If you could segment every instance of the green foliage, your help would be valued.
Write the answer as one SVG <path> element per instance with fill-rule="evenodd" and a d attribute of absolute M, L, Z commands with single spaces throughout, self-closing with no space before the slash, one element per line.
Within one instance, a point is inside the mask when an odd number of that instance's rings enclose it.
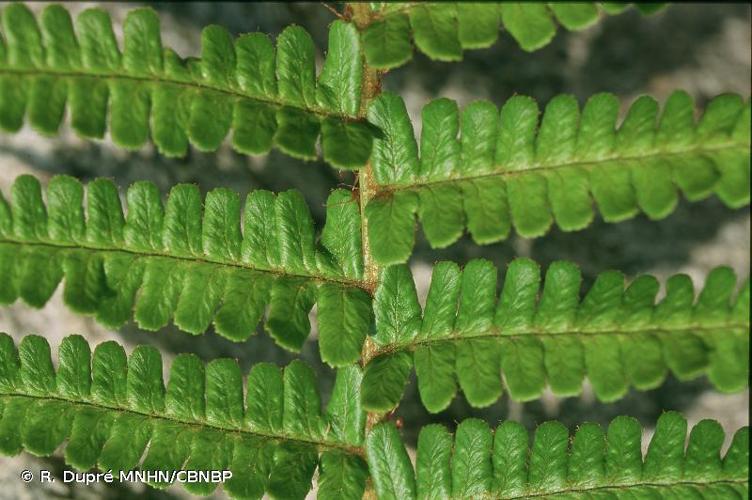
<path fill-rule="evenodd" d="M 602 492 L 618 498 L 649 495 L 661 498 L 701 494 L 702 498 L 746 496 L 748 467 L 748 427 L 738 430 L 724 457 L 719 456 L 725 433 L 713 420 L 702 420 L 692 429 L 685 453 L 687 422 L 675 411 L 662 414 L 643 462 L 640 423 L 629 417 L 616 417 L 605 432 L 597 424 L 583 423 L 570 441 L 566 427 L 554 421 L 538 426 L 530 449 L 527 431 L 514 421 L 503 422 L 494 433 L 481 420 L 469 419 L 460 423 L 454 436 L 441 425 L 426 426 L 419 435 L 415 472 L 394 424 L 380 423 L 365 435 L 366 414 L 359 406 L 360 369 L 354 366 L 339 369 L 329 402 L 324 412 L 311 368 L 297 360 L 283 369 L 267 362 L 252 366 L 245 383 L 236 360 L 218 359 L 205 365 L 194 354 L 179 354 L 172 362 L 166 387 L 163 381 L 161 355 L 151 346 L 139 346 L 129 355 L 113 340 L 99 344 L 92 353 L 84 338 L 74 335 L 62 340 L 55 370 L 47 341 L 39 336 L 26 336 L 16 348 L 11 337 L 0 333 L 0 453 L 13 456 L 23 450 L 46 457 L 64 444 L 64 461 L 77 470 L 156 470 L 231 470 L 234 476 L 223 487 L 234 498 L 260 498 L 265 492 L 274 498 L 305 498 L 318 466 L 318 498 L 361 499 L 370 473 L 378 498 L 456 498 L 479 497 L 510 498 L 545 494 L 557 499 L 569 494 Z M 184 484 L 192 494 L 212 494 L 217 483 Z M 157 481 L 150 485 L 167 488 L 169 481 Z"/>
<path fill-rule="evenodd" d="M 0 332 L 0 454 L 49 456 L 61 448 L 67 464 L 80 471 L 231 470 L 224 492 L 235 498 L 306 498 L 316 476 L 318 498 L 330 499 L 497 498 L 748 498 L 749 428 L 740 428 L 722 459 L 723 430 L 715 420 L 701 420 L 687 436 L 687 420 L 671 410 L 660 417 L 643 459 L 641 425 L 631 417 L 616 417 L 605 431 L 596 423 L 582 423 L 573 434 L 560 422 L 544 422 L 530 435 L 520 424 L 506 420 L 494 430 L 477 418 L 458 423 L 454 434 L 439 424 L 421 429 L 414 464 L 387 413 L 397 406 L 414 367 L 422 404 L 433 414 L 449 407 L 459 387 L 472 407 L 490 406 L 506 391 L 515 402 L 538 399 L 547 387 L 558 397 L 579 396 L 586 377 L 598 399 L 607 402 L 660 385 L 670 372 L 682 382 L 704 374 L 723 393 L 746 389 L 749 375 L 749 279 L 739 291 L 731 268 L 714 268 L 697 294 L 688 275 L 669 277 L 659 300 L 659 281 L 645 274 L 628 282 L 618 270 L 603 271 L 581 297 L 582 277 L 574 263 L 554 261 L 544 275 L 531 259 L 513 259 L 497 288 L 498 270 L 487 260 L 436 263 L 424 308 L 406 263 L 414 247 L 416 216 L 432 248 L 448 247 L 467 231 L 479 245 L 505 240 L 513 227 L 524 238 L 542 236 L 555 222 L 564 232 L 582 229 L 592 223 L 594 201 L 606 222 L 619 222 L 641 213 L 658 220 L 673 212 L 681 193 L 691 202 L 716 194 L 730 209 L 750 204 L 750 104 L 734 94 L 716 96 L 696 121 L 693 99 L 679 90 L 660 108 L 652 97 L 640 96 L 619 121 L 620 103 L 611 93 L 594 94 L 583 107 L 569 94 L 553 98 L 542 113 L 533 99 L 516 94 L 501 107 L 479 100 L 460 110 L 451 99 L 434 99 L 423 108 L 421 135 L 417 140 L 403 99 L 380 89 L 382 75 L 412 59 L 413 45 L 433 60 L 459 61 L 465 50 L 492 46 L 502 26 L 526 52 L 548 45 L 560 26 L 579 31 L 630 6 L 624 3 L 476 3 L 376 2 L 349 6 L 329 27 L 327 48 L 319 73 L 313 38 L 300 26 L 285 27 L 274 43 L 262 32 L 236 38 L 214 24 L 202 30 L 200 58 L 183 58 L 162 45 L 159 18 L 147 7 L 127 14 L 120 47 L 106 11 L 86 9 L 74 21 L 60 5 L 44 7 L 37 19 L 24 4 L 10 3 L 0 13 L 0 129 L 16 133 L 26 122 L 43 135 L 56 135 L 66 114 L 79 137 L 101 139 L 108 133 L 116 145 L 135 151 L 151 140 L 168 157 L 218 149 L 232 129 L 231 145 L 242 154 L 266 154 L 273 147 L 302 160 L 322 157 L 336 168 L 357 170 L 359 190 L 336 189 L 327 197 L 325 226 L 319 232 L 300 192 L 250 191 L 243 206 L 236 192 L 219 188 L 202 195 L 197 185 L 176 184 L 165 199 L 151 182 L 134 182 L 121 201 L 117 186 L 102 178 L 85 186 L 71 176 L 52 176 L 45 191 L 33 176 L 17 177 L 9 196 L 0 193 L 0 305 L 22 300 L 36 308 L 47 303 L 62 281 L 64 304 L 115 329 L 133 318 L 140 328 L 153 331 L 172 324 L 198 335 L 211 328 L 231 341 L 246 341 L 260 323 L 280 346 L 297 353 L 308 338 L 315 304 L 321 360 L 339 369 L 325 410 L 312 369 L 298 360 L 283 368 L 260 362 L 244 378 L 237 360 L 217 359 L 205 364 L 191 353 L 175 356 L 165 385 L 161 355 L 151 346 L 139 346 L 129 355 L 113 340 L 92 348 L 78 335 L 64 338 L 54 366 L 47 341 L 32 334 L 18 343 Z M 185 483 L 190 494 L 210 495 L 217 482 Z M 642 14 L 657 12 L 663 4 L 636 4 Z M 162 489 L 174 481 L 160 477 L 148 484 Z"/>
<path fill-rule="evenodd" d="M 559 422 L 551 421 L 538 425 L 530 445 L 527 431 L 518 423 L 506 420 L 494 432 L 482 420 L 470 419 L 460 422 L 453 436 L 443 425 L 430 425 L 423 428 L 418 439 L 415 472 L 393 424 L 387 423 L 377 425 L 367 436 L 368 461 L 378 496 L 385 499 L 438 498 L 489 498 L 506 499 L 544 496 L 551 499 L 578 498 L 747 498 L 749 430 L 745 427 L 737 431 L 723 459 L 720 452 L 725 432 L 715 420 L 701 420 L 690 432 L 686 453 L 684 448 L 687 426 L 686 420 L 676 412 L 666 412 L 659 418 L 644 461 L 641 452 L 642 429 L 637 419 L 622 416 L 614 418 L 605 432 L 597 423 L 582 423 L 571 438 L 566 427 Z"/>
<path fill-rule="evenodd" d="M 383 265 L 406 262 L 414 245 L 414 213 L 420 218 L 426 238 L 433 248 L 444 248 L 461 237 L 466 226 L 475 243 L 487 244 L 508 238 L 512 225 L 522 237 L 539 237 L 548 231 L 554 221 L 564 231 L 580 230 L 593 222 L 593 199 L 606 222 L 619 222 L 643 212 L 651 219 L 662 219 L 673 211 L 678 201 L 678 189 L 692 202 L 715 193 L 728 207 L 737 208 L 750 203 L 750 104 L 730 93 L 712 99 L 696 125 L 692 100 L 685 92 L 675 92 L 667 101 L 659 118 L 657 101 L 645 95 L 635 101 L 617 129 L 616 124 L 620 104 L 614 95 L 603 93 L 592 96 L 580 112 L 576 99 L 568 95 L 557 96 L 548 103 L 539 124 L 539 107 L 530 97 L 514 96 L 503 105 L 500 112 L 488 101 L 475 101 L 460 113 L 454 100 L 436 99 L 423 108 L 420 154 L 402 98 L 385 92 L 373 101 L 368 112 L 369 121 L 383 130 L 382 137 L 375 140 L 372 158 L 375 194 L 364 210 L 369 220 L 369 238 L 375 260 Z"/>
<path fill-rule="evenodd" d="M 318 303 L 318 327 L 322 360 L 339 367 L 356 361 L 371 322 L 370 294 L 364 289 L 359 208 L 347 190 L 333 190 L 327 202 L 327 221 L 317 246 L 312 218 L 301 194 L 292 190 L 277 194 L 262 190 L 250 191 L 244 206 L 242 232 L 240 198 L 235 192 L 222 188 L 209 191 L 203 203 L 197 185 L 174 185 L 163 207 L 158 189 L 151 182 L 136 182 L 127 191 L 125 217 L 115 185 L 106 179 L 94 179 L 85 189 L 74 177 L 56 176 L 49 181 L 44 205 L 39 182 L 32 176 L 20 176 L 13 185 L 10 205 L 0 196 L 0 304 L 9 304 L 20 298 L 34 307 L 42 307 L 64 279 L 63 301 L 75 312 L 94 315 L 102 324 L 117 329 L 133 315 L 139 327 L 152 331 L 164 327 L 171 320 L 182 330 L 196 334 L 204 332 L 212 322 L 218 334 L 237 342 L 249 338 L 266 311 L 265 330 L 283 347 L 298 352 L 311 330 L 308 315 L 314 303 Z"/>
<path fill-rule="evenodd" d="M 93 352 L 82 336 L 67 336 L 60 345 L 57 372 L 53 369 L 48 342 L 39 336 L 26 336 L 16 348 L 9 336 L 0 333 L 0 454 L 15 455 L 24 449 L 38 456 L 49 456 L 65 441 L 65 462 L 83 472 L 95 467 L 105 471 L 129 471 L 139 466 L 142 471 L 201 470 L 230 470 L 234 476 L 223 485 L 226 492 L 236 498 L 261 498 L 265 491 L 274 498 L 304 498 L 310 489 L 314 470 L 319 469 L 319 499 L 361 498 L 368 473 L 362 454 L 365 417 L 357 398 L 361 375 L 357 366 L 339 369 L 329 405 L 323 413 L 312 369 L 298 360 L 283 369 L 267 362 L 254 365 L 247 376 L 246 388 L 236 360 L 218 358 L 205 365 L 194 354 L 181 354 L 173 360 L 166 388 L 163 383 L 161 355 L 151 346 L 138 346 L 127 358 L 123 348 L 112 340 L 99 344 Z M 209 495 L 218 483 L 185 483 L 185 488 L 196 495 Z M 169 486 L 168 481 L 150 484 L 160 488 Z"/>
<path fill-rule="evenodd" d="M 401 66 L 411 59 L 413 50 L 411 37 L 418 49 L 432 59 L 442 61 L 461 61 L 464 50 L 490 47 L 497 41 L 500 25 L 507 30 L 523 50 L 530 52 L 546 46 L 554 37 L 557 27 L 556 21 L 567 30 L 582 30 L 597 22 L 601 13 L 616 14 L 627 8 L 628 3 L 621 6 L 603 5 L 600 11 L 597 4 L 582 2 L 529 3 L 515 2 L 450 2 L 442 3 L 420 2 L 405 3 L 379 2 L 371 4 L 372 16 L 376 19 L 363 30 L 362 40 L 367 63 L 374 68 L 389 69 Z M 651 6 L 637 4 L 637 8 L 644 14 L 655 12 L 658 4 Z"/>
<path fill-rule="evenodd" d="M 365 409 L 383 413 L 398 405 L 413 365 L 417 375 L 418 387 L 423 404 L 431 412 L 443 411 L 456 395 L 458 383 L 471 405 L 484 408 L 497 400 L 503 392 L 501 374 L 512 400 L 527 401 L 539 398 L 548 385 L 556 396 L 578 396 L 585 376 L 591 382 L 597 399 L 609 402 L 623 397 L 631 386 L 644 391 L 661 385 L 669 371 L 681 380 L 688 380 L 705 373 L 716 388 L 725 392 L 742 391 L 749 383 L 749 279 L 733 300 L 736 282 L 732 269 L 723 266 L 712 270 L 696 300 L 691 280 L 685 275 L 675 275 L 666 281 L 666 295 L 656 304 L 659 282 L 648 274 L 633 279 L 625 289 L 625 276 L 617 271 L 602 272 L 581 299 L 581 271 L 572 263 L 559 261 L 549 265 L 541 291 L 541 268 L 529 258 L 513 260 L 506 271 L 501 293 L 497 302 L 497 271 L 490 262 L 478 259 L 470 261 L 463 270 L 450 261 L 436 264 L 425 306 L 421 311 L 412 277 L 406 266 L 392 266 L 384 270 L 374 301 L 376 333 L 372 338 L 375 346 L 365 366 L 362 394 Z"/>
<path fill-rule="evenodd" d="M 4 282 L 0 302 L 8 304 L 20 298 L 36 308 L 44 305 L 64 279 L 63 301 L 76 312 L 93 315 L 102 323 L 115 329 L 133 317 L 141 328 L 156 330 L 173 321 L 180 329 L 196 334 L 206 331 L 212 322 L 217 333 L 237 342 L 248 338 L 265 315 L 264 328 L 280 345 L 297 352 L 310 332 L 308 315 L 315 302 L 318 306 L 319 345 L 323 361 L 341 367 L 358 360 L 364 340 L 372 325 L 371 298 L 363 278 L 360 220 L 357 205 L 348 191 L 334 190 L 327 203 L 328 219 L 317 246 L 311 216 L 300 195 L 293 190 L 276 195 L 262 190 L 249 193 L 240 230 L 240 199 L 230 190 L 218 189 L 208 193 L 203 209 L 198 188 L 186 184 L 173 187 L 164 208 L 155 185 L 142 181 L 129 187 L 124 217 L 115 185 L 101 178 L 90 183 L 86 190 L 74 179 L 63 175 L 51 178 L 44 205 L 38 180 L 24 175 L 14 183 L 10 205 L 0 196 L 0 278 Z M 707 373 L 716 387 L 729 392 L 745 388 L 748 374 L 748 285 L 731 307 L 735 278 L 727 267 L 714 271 L 695 306 L 691 281 L 685 276 L 675 276 L 667 282 L 667 297 L 654 306 L 658 285 L 653 277 L 639 277 L 625 291 L 623 274 L 604 272 L 580 302 L 580 271 L 571 263 L 557 262 L 549 268 L 539 301 L 540 271 L 534 262 L 520 258 L 510 264 L 498 304 L 496 297 L 497 270 L 485 260 L 471 261 L 463 271 L 448 261 L 436 265 L 425 312 L 421 312 L 411 274 L 405 265 L 385 268 L 375 295 L 375 349 L 367 362 L 362 401 L 369 410 L 384 412 L 397 405 L 414 364 L 422 399 L 429 411 L 441 411 L 451 402 L 459 385 L 473 406 L 487 406 L 502 395 L 501 371 L 512 399 L 525 401 L 539 397 L 548 382 L 557 396 L 579 395 L 585 375 L 592 381 L 597 397 L 607 402 L 622 397 L 631 385 L 643 390 L 659 386 L 669 370 L 683 380 Z"/>
<path fill-rule="evenodd" d="M 114 36 L 109 15 L 101 9 L 86 9 L 73 24 L 67 11 L 57 4 L 45 8 L 38 21 L 24 4 L 11 4 L 2 10 L 3 44 L 0 40 L 0 128 L 13 132 L 21 128 L 25 116 L 33 128 L 45 135 L 56 134 L 68 107 L 73 129 L 84 138 L 102 138 L 108 128 L 114 143 L 128 149 L 139 149 L 151 138 L 161 153 L 170 156 L 185 156 L 189 142 L 202 151 L 216 150 L 232 128 L 232 147 L 243 154 L 264 154 L 274 146 L 296 158 L 316 159 L 316 142 L 321 134 L 324 159 L 339 168 L 354 168 L 364 165 L 371 150 L 372 130 L 357 117 L 360 104 L 362 67 L 358 32 L 351 24 L 336 20 L 330 27 L 328 54 L 317 82 L 315 66 L 315 50 L 310 35 L 299 26 L 287 27 L 278 37 L 276 50 L 267 35 L 260 33 L 245 34 L 234 41 L 224 28 L 214 25 L 203 29 L 201 58 L 180 59 L 171 49 L 162 47 L 159 20 L 154 10 L 144 8 L 131 11 L 123 24 L 124 44 L 121 52 Z"/>

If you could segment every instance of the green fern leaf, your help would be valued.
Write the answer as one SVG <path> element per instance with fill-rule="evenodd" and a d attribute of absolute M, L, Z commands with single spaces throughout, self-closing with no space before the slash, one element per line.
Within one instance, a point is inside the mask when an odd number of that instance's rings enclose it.
<path fill-rule="evenodd" d="M 367 443 L 369 466 L 379 498 L 491 498 L 506 499 L 544 496 L 553 499 L 576 498 L 747 498 L 749 427 L 743 427 L 736 432 L 730 447 L 723 458 L 720 453 L 725 433 L 715 420 L 702 420 L 689 433 L 689 442 L 685 453 L 687 421 L 677 412 L 665 412 L 659 418 L 644 463 L 641 452 L 642 428 L 632 417 L 616 417 L 604 432 L 598 424 L 586 423 L 579 426 L 571 439 L 566 426 L 551 420 L 537 426 L 530 446 L 527 431 L 518 423 L 510 421 L 500 424 L 494 432 L 482 420 L 470 419 L 460 422 L 453 436 L 441 424 L 423 427 L 419 435 L 415 471 L 411 466 L 407 453 L 393 424 L 380 423 L 368 434 Z"/>
<path fill-rule="evenodd" d="M 362 40 L 367 63 L 374 68 L 389 69 L 401 66 L 412 58 L 411 37 L 417 48 L 432 59 L 442 61 L 460 61 L 464 50 L 486 48 L 497 42 L 500 25 L 504 27 L 525 51 L 534 51 L 547 45 L 556 33 L 556 21 L 568 30 L 575 31 L 585 29 L 597 21 L 600 14 L 597 3 L 571 2 L 532 5 L 528 3 L 512 2 L 466 3 L 459 2 L 437 3 L 422 2 L 406 3 L 389 3 L 372 6 L 371 16 L 375 19 L 362 31 Z M 659 10 L 661 4 L 655 4 L 649 10 L 638 3 L 637 8 L 645 15 Z M 601 10 L 607 14 L 617 14 L 629 6 L 626 4 L 619 10 L 603 5 Z"/>
<path fill-rule="evenodd" d="M 675 92 L 667 101 L 659 118 L 657 102 L 645 95 L 635 101 L 617 130 L 618 100 L 611 94 L 598 94 L 590 98 L 580 114 L 575 98 L 563 94 L 551 100 L 538 124 L 538 106 L 530 97 L 514 96 L 506 102 L 499 113 L 490 102 L 476 101 L 460 112 L 453 100 L 436 99 L 424 107 L 419 156 L 404 102 L 392 93 L 381 94 L 370 106 L 368 119 L 385 133 L 374 141 L 372 160 L 376 191 L 365 209 L 366 216 L 376 222 L 367 226 L 374 259 L 384 265 L 406 262 L 414 244 L 414 213 L 418 216 L 431 247 L 444 248 L 461 237 L 466 226 L 475 243 L 486 244 L 506 239 L 512 225 L 523 238 L 544 235 L 554 222 L 564 231 L 580 230 L 593 222 L 592 196 L 606 222 L 619 222 L 643 212 L 651 219 L 661 219 L 672 213 L 678 201 L 678 189 L 692 202 L 715 193 L 728 207 L 736 208 L 749 204 L 749 143 L 750 104 L 736 95 L 726 94 L 711 100 L 699 122 L 694 124 L 692 99 L 685 92 Z"/>
<path fill-rule="evenodd" d="M 9 304 L 20 298 L 33 307 L 42 307 L 64 279 L 64 302 L 77 313 L 90 314 L 109 327 L 120 327 L 133 315 L 139 327 L 155 331 L 173 321 L 180 329 L 196 334 L 204 332 L 212 322 L 218 334 L 235 341 L 247 340 L 266 311 L 265 328 L 282 347 L 298 352 L 310 332 L 309 311 L 317 302 L 320 348 L 323 360 L 338 367 L 355 362 L 371 323 L 371 297 L 363 279 L 360 218 L 358 205 L 347 190 L 334 190 L 327 201 L 327 221 L 321 235 L 321 245 L 316 244 L 312 217 L 301 195 L 294 190 L 276 194 L 264 190 L 252 191 L 245 202 L 242 232 L 240 198 L 227 188 L 209 191 L 203 204 L 197 186 L 183 184 L 173 187 L 163 207 L 159 190 L 150 182 L 136 182 L 127 191 L 125 217 L 115 185 L 104 179 L 93 180 L 86 189 L 74 178 L 59 175 L 49 180 L 45 207 L 39 182 L 33 176 L 20 176 L 14 184 L 9 205 L 0 194 L 0 303 Z"/>
<path fill-rule="evenodd" d="M 24 450 L 39 456 L 49 456 L 65 441 L 64 461 L 82 472 L 95 467 L 116 474 L 139 468 L 143 471 L 198 470 L 232 471 L 232 477 L 224 483 L 224 490 L 234 498 L 261 498 L 265 492 L 276 498 L 304 498 L 310 489 L 313 473 L 319 468 L 319 498 L 362 498 L 368 473 L 363 455 L 365 414 L 359 406 L 360 370 L 355 366 L 339 369 L 327 412 L 323 413 L 312 369 L 300 361 L 294 361 L 283 370 L 270 363 L 255 364 L 248 375 L 246 400 L 240 368 L 235 360 L 218 359 L 204 365 L 194 354 L 181 354 L 173 360 L 166 388 L 163 383 L 161 355 L 151 346 L 139 346 L 127 357 L 122 347 L 113 341 L 100 343 L 92 353 L 86 341 L 78 335 L 66 337 L 60 344 L 58 370 L 53 369 L 48 342 L 39 336 L 26 336 L 16 348 L 10 336 L 0 335 L 0 453 L 13 456 Z M 186 490 L 197 495 L 210 495 L 217 486 L 216 482 L 185 482 Z M 171 483 L 160 478 L 149 485 L 166 488 Z"/>
<path fill-rule="evenodd" d="M 374 299 L 376 334 L 371 338 L 375 345 L 365 365 L 362 393 L 364 407 L 370 411 L 387 412 L 399 403 L 412 367 L 416 370 L 419 392 L 424 406 L 433 413 L 447 408 L 460 386 L 471 406 L 484 407 L 496 401 L 503 392 L 501 373 L 511 398 L 520 402 L 539 398 L 548 385 L 557 396 L 578 396 L 587 376 L 599 401 L 613 401 L 624 396 L 631 386 L 643 391 L 660 386 L 669 371 L 682 381 L 706 374 L 715 388 L 728 393 L 747 388 L 749 369 L 749 280 L 732 301 L 737 279 L 729 267 L 714 268 L 696 300 L 691 281 L 686 275 L 675 275 L 666 282 L 666 296 L 656 304 L 659 283 L 651 276 L 639 276 L 625 288 L 625 277 L 617 271 L 603 271 L 580 300 L 581 274 L 576 266 L 568 262 L 554 262 L 547 270 L 542 290 L 540 267 L 530 259 L 512 260 L 505 274 L 501 295 L 496 301 L 497 271 L 489 261 L 472 259 L 462 271 L 455 263 L 443 262 L 436 264 L 422 317 L 412 277 L 405 265 L 386 268 Z"/>
<path fill-rule="evenodd" d="M 297 25 L 281 32 L 275 50 L 267 36 L 259 33 L 246 34 L 233 41 L 227 30 L 211 25 L 202 32 L 201 58 L 182 60 L 170 49 L 162 48 L 159 20 L 152 8 L 135 9 L 128 14 L 123 25 L 124 40 L 122 54 L 115 39 L 108 13 L 99 9 L 84 10 L 73 24 L 67 11 L 57 4 L 43 9 L 38 22 L 24 4 L 11 4 L 2 10 L 2 27 L 5 43 L 0 60 L 0 128 L 12 132 L 19 130 L 26 118 L 34 129 L 45 135 L 56 134 L 68 107 L 73 128 L 81 137 L 101 139 L 108 129 L 115 144 L 128 149 L 139 149 L 151 138 L 161 153 L 170 156 L 185 156 L 189 142 L 202 151 L 215 151 L 232 128 L 232 147 L 243 154 L 265 154 L 274 146 L 295 157 L 309 160 L 316 158 L 316 142 L 321 134 L 324 159 L 337 168 L 351 169 L 365 165 L 371 150 L 372 130 L 359 116 L 362 68 L 359 37 L 354 25 L 337 20 L 330 26 L 328 54 L 317 82 L 315 72 L 315 52 L 310 35 Z"/>
<path fill-rule="evenodd" d="M 416 492 L 415 481 L 409 457 L 400 442 L 399 434 L 394 425 L 379 424 L 369 431 L 366 444 L 367 454 L 367 459 L 378 499 L 394 500 L 408 498 L 415 498 Z"/>

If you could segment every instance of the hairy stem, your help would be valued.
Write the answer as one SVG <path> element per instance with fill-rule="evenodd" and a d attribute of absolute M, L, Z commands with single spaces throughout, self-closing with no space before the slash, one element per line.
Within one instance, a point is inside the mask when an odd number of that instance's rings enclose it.
<path fill-rule="evenodd" d="M 375 291 L 378 283 L 379 269 L 372 257 L 368 237 L 368 223 L 364 213 L 365 206 L 375 193 L 373 186 L 370 160 L 357 174 L 359 192 L 364 270 L 364 279 L 371 290 Z M 365 119 L 369 103 L 381 92 L 381 72 L 369 67 L 363 55 L 363 75 L 361 101 L 358 118 Z M 360 31 L 372 21 L 372 13 L 368 3 L 347 3 L 346 12 L 351 15 L 353 21 Z M 361 363 L 364 367 L 365 361 L 372 358 L 376 345 L 366 336 L 361 355 Z M 368 412 L 366 420 L 366 433 L 384 418 L 382 414 Z M 369 479 L 364 499 L 376 499 L 376 494 L 372 483 Z"/>
<path fill-rule="evenodd" d="M 361 221 L 364 270 L 364 280 L 371 291 L 374 292 L 378 283 L 379 269 L 372 256 L 368 238 L 368 223 L 364 213 L 364 209 L 368 202 L 375 194 L 372 178 L 372 173 L 370 161 L 357 172 Z M 381 72 L 368 66 L 365 57 L 363 57 L 363 75 L 361 101 L 358 115 L 361 119 L 365 118 L 369 104 L 381 91 Z M 345 13 L 360 30 L 364 29 L 372 20 L 372 13 L 368 3 L 347 3 Z M 367 336 L 361 354 L 361 363 L 371 358 L 375 346 Z M 369 428 L 379 420 L 369 413 L 366 427 Z"/>
<path fill-rule="evenodd" d="M 361 211 L 362 238 L 365 281 L 371 285 L 374 290 L 377 284 L 378 276 L 378 267 L 373 261 L 367 236 L 367 221 L 362 210 L 374 194 L 374 188 L 371 179 L 372 174 L 370 161 L 357 173 Z M 365 119 L 369 103 L 381 92 L 381 75 L 379 71 L 368 66 L 363 56 L 363 75 L 361 101 L 357 118 Z M 371 19 L 371 12 L 368 3 L 351 3 L 347 7 L 352 16 L 353 21 L 360 30 L 368 25 Z"/>

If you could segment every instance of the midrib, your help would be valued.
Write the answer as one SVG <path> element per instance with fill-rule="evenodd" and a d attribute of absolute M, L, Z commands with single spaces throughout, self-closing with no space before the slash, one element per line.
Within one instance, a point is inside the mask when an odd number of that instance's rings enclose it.
<path fill-rule="evenodd" d="M 397 184 L 376 184 L 372 187 L 378 194 L 390 192 L 406 191 L 467 181 L 472 181 L 496 177 L 501 178 L 515 177 L 535 173 L 546 173 L 573 167 L 590 170 L 596 167 L 611 168 L 624 168 L 623 163 L 665 160 L 688 155 L 699 155 L 738 150 L 739 153 L 749 152 L 749 145 L 735 142 L 729 142 L 705 147 L 694 147 L 673 151 L 654 151 L 650 153 L 641 155 L 614 155 L 592 160 L 575 160 L 559 163 L 544 164 L 536 163 L 512 170 L 504 170 L 503 166 L 497 165 L 493 166 L 494 171 L 474 174 L 452 173 L 449 177 L 442 179 L 425 179 L 412 182 Z"/>
<path fill-rule="evenodd" d="M 48 76 L 60 78 L 80 78 L 110 80 L 122 80 L 145 84 L 168 84 L 189 89 L 213 91 L 230 97 L 248 99 L 274 106 L 293 108 L 323 117 L 335 118 L 352 122 L 364 121 L 364 119 L 337 112 L 331 111 L 318 107 L 310 107 L 267 96 L 250 95 L 234 89 L 215 85 L 203 82 L 181 80 L 158 75 L 144 76 L 103 71 L 57 70 L 52 68 L 6 68 L 0 68 L 0 75 L 10 75 L 22 77 L 35 77 Z"/>
<path fill-rule="evenodd" d="M 501 500 L 519 500 L 529 498 L 547 497 L 575 493 L 585 493 L 599 491 L 606 491 L 613 490 L 625 492 L 633 488 L 650 487 L 669 489 L 677 487 L 687 486 L 704 487 L 727 484 L 728 485 L 747 485 L 747 479 L 722 479 L 701 481 L 688 480 L 679 480 L 672 482 L 651 481 L 627 483 L 616 485 L 604 485 L 588 487 L 583 487 L 565 488 L 549 492 L 529 493 L 522 496 L 504 497 L 489 497 Z"/>
<path fill-rule="evenodd" d="M 271 275 L 280 278 L 297 278 L 326 283 L 333 283 L 344 286 L 362 289 L 370 294 L 366 281 L 353 280 L 342 277 L 328 277 L 321 275 L 288 272 L 283 269 L 263 269 L 254 267 L 241 262 L 227 261 L 216 259 L 206 256 L 200 257 L 182 256 L 161 252 L 98 246 L 84 243 L 78 244 L 69 244 L 46 241 L 31 242 L 1 237 L 0 244 L 9 244 L 22 246 L 37 247 L 59 250 L 82 250 L 92 252 L 103 252 L 127 254 L 145 258 L 168 258 L 187 263 L 211 265 L 217 265 Z"/>
<path fill-rule="evenodd" d="M 375 349 L 372 357 L 385 354 L 389 354 L 405 350 L 411 350 L 424 346 L 446 343 L 460 343 L 465 341 L 481 339 L 502 339 L 517 340 L 531 338 L 576 337 L 582 339 L 594 336 L 626 336 L 644 334 L 659 334 L 696 333 L 711 334 L 718 331 L 727 330 L 741 331 L 750 329 L 748 324 L 729 322 L 712 325 L 707 325 L 688 323 L 680 325 L 661 326 L 657 325 L 647 325 L 639 328 L 623 329 L 612 328 L 596 330 L 577 329 L 575 328 L 554 332 L 537 329 L 507 333 L 502 329 L 494 327 L 482 332 L 467 334 L 455 331 L 441 337 L 417 339 L 389 344 Z"/>
<path fill-rule="evenodd" d="M 294 441 L 317 446 L 321 452 L 330 449 L 336 449 L 351 454 L 365 456 L 365 448 L 350 446 L 337 442 L 325 440 L 319 440 L 309 437 L 282 433 L 278 434 L 267 433 L 257 430 L 251 430 L 242 428 L 230 427 L 204 422 L 189 421 L 174 417 L 169 417 L 164 414 L 154 414 L 105 404 L 86 401 L 78 401 L 65 398 L 58 395 L 47 395 L 43 396 L 17 393 L 0 393 L 0 397 L 26 398 L 35 400 L 60 401 L 74 406 L 100 409 L 120 413 L 124 413 L 156 420 L 160 420 L 186 426 L 210 429 L 228 433 L 238 433 L 264 439 L 284 441 Z"/>

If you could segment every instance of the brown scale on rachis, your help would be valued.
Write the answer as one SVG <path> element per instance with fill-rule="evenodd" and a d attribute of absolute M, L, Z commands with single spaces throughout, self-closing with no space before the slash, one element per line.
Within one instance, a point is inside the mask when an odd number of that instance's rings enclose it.
<path fill-rule="evenodd" d="M 350 186 L 351 196 L 353 200 L 359 203 L 360 201 L 360 195 L 359 176 L 360 175 L 356 174 L 352 185 Z"/>
<path fill-rule="evenodd" d="M 351 198 L 353 201 L 360 202 L 360 196 L 359 177 L 357 171 L 354 176 L 351 184 L 344 181 L 342 173 L 340 177 L 341 182 L 337 184 L 337 187 L 349 190 L 351 194 Z"/>
<path fill-rule="evenodd" d="M 396 416 L 395 415 L 397 408 L 396 408 L 384 415 L 384 420 L 387 421 L 392 421 L 398 429 L 402 429 L 404 424 L 402 417 Z"/>

